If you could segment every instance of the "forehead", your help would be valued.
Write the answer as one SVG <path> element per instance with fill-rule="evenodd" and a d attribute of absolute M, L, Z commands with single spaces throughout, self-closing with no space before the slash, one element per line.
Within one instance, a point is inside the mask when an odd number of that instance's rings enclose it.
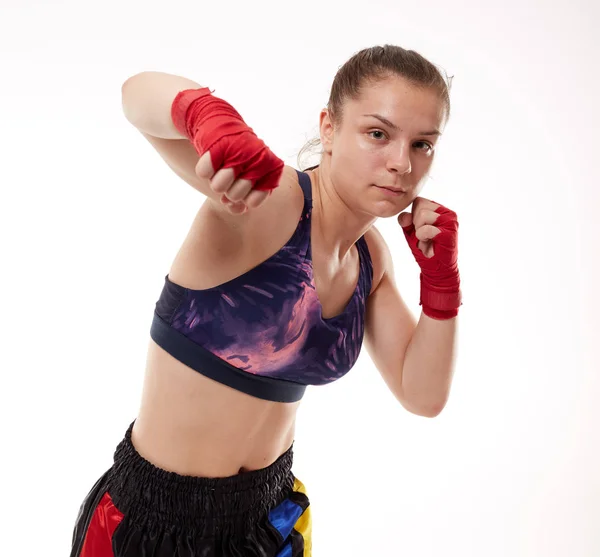
<path fill-rule="evenodd" d="M 413 122 L 418 125 L 435 126 L 441 123 L 444 116 L 444 105 L 435 90 L 428 88 L 420 88 L 399 77 L 392 77 L 378 82 L 365 84 L 358 99 L 349 101 L 347 108 L 355 117 L 360 117 L 364 114 L 373 113 L 378 113 L 401 126 Z"/>

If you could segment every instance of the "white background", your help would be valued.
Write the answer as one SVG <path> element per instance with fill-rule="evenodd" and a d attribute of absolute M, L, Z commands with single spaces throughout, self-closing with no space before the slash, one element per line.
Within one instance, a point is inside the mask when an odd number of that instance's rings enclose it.
<path fill-rule="evenodd" d="M 426 2 L 239 2 L 219 8 L 215 2 L 10 2 L 2 0 L 0 22 L 0 155 L 2 270 L 1 426 L 2 430 L 2 556 L 67 556 L 77 508 L 90 487 L 111 463 L 113 450 L 138 409 L 152 313 L 166 273 L 203 198 L 174 174 L 121 113 L 121 85 L 129 76 L 147 69 L 182 75 L 210 87 L 235 106 L 269 147 L 293 167 L 302 144 L 317 133 L 318 112 L 326 103 L 334 73 L 356 50 L 387 42 L 416 50 L 452 75 L 452 116 L 438 148 L 432 177 L 422 193 L 456 211 L 460 222 L 459 261 L 463 290 L 455 380 L 447 407 L 435 420 L 415 416 L 400 407 L 364 351 L 354 369 L 338 383 L 308 390 L 298 415 L 294 473 L 306 484 L 312 507 L 314 556 L 594 557 L 600 553 L 600 437 L 598 327 L 600 274 L 597 213 L 600 204 L 598 74 L 600 8 L 596 1 Z M 393 252 L 399 291 L 418 316 L 418 268 L 394 217 L 377 223 Z"/>

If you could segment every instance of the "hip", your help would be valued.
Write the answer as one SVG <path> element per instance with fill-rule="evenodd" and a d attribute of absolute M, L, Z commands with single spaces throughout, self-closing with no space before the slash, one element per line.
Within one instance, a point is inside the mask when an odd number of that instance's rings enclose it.
<path fill-rule="evenodd" d="M 219 478 L 184 476 L 158 468 L 140 455 L 132 443 L 132 423 L 115 451 L 113 465 L 96 483 L 82 503 L 74 530 L 71 557 L 127 557 L 144 554 L 166 557 L 181 555 L 227 556 L 246 555 L 309 557 L 311 553 L 311 533 L 310 504 L 303 483 L 292 473 L 293 445 L 268 466 L 248 473 Z"/>

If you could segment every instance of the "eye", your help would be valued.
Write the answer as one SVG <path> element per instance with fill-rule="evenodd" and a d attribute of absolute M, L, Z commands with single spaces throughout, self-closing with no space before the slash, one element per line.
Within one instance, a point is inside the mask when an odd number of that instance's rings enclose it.
<path fill-rule="evenodd" d="M 424 150 L 422 147 L 421 149 L 428 153 L 433 151 L 433 146 L 429 143 L 424 141 L 420 141 L 415 143 L 415 145 L 423 145 L 425 146 Z M 368 131 L 369 135 L 376 134 L 382 134 L 384 139 L 386 136 L 385 132 L 384 132 L 380 130 L 373 130 L 369 132 Z M 376 138 L 374 138 L 378 140 L 380 139 Z"/>
<path fill-rule="evenodd" d="M 385 133 L 383 131 L 379 130 L 374 130 L 367 133 L 372 134 L 376 133 L 383 134 L 385 137 Z"/>
<path fill-rule="evenodd" d="M 428 148 L 426 152 L 430 152 L 433 150 L 433 146 L 429 143 L 424 141 L 418 141 L 420 142 L 416 142 L 416 144 L 421 144 L 427 146 Z"/>

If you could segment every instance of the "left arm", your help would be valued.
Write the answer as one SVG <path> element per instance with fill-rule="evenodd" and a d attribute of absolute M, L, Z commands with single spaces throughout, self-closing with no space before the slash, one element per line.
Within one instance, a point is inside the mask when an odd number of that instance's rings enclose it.
<path fill-rule="evenodd" d="M 387 244 L 377 229 L 373 226 L 372 242 L 373 251 L 380 262 L 380 280 L 368 298 L 365 322 L 365 347 L 387 385 L 401 404 L 411 413 L 428 417 L 435 417 L 442 411 L 448 399 L 453 374 L 456 333 L 456 318 L 441 320 L 434 319 L 422 313 L 418 323 L 409 310 L 398 291 L 395 281 L 392 258 Z"/>
<path fill-rule="evenodd" d="M 422 406 L 427 409 L 428 415 L 437 416 L 443 409 L 448 399 L 454 370 L 456 330 L 457 321 L 456 317 L 446 320 L 438 320 L 430 317 L 421 312 L 421 317 L 412 337 L 406 352 L 402 373 L 402 382 L 405 398 L 423 401 Z"/>

